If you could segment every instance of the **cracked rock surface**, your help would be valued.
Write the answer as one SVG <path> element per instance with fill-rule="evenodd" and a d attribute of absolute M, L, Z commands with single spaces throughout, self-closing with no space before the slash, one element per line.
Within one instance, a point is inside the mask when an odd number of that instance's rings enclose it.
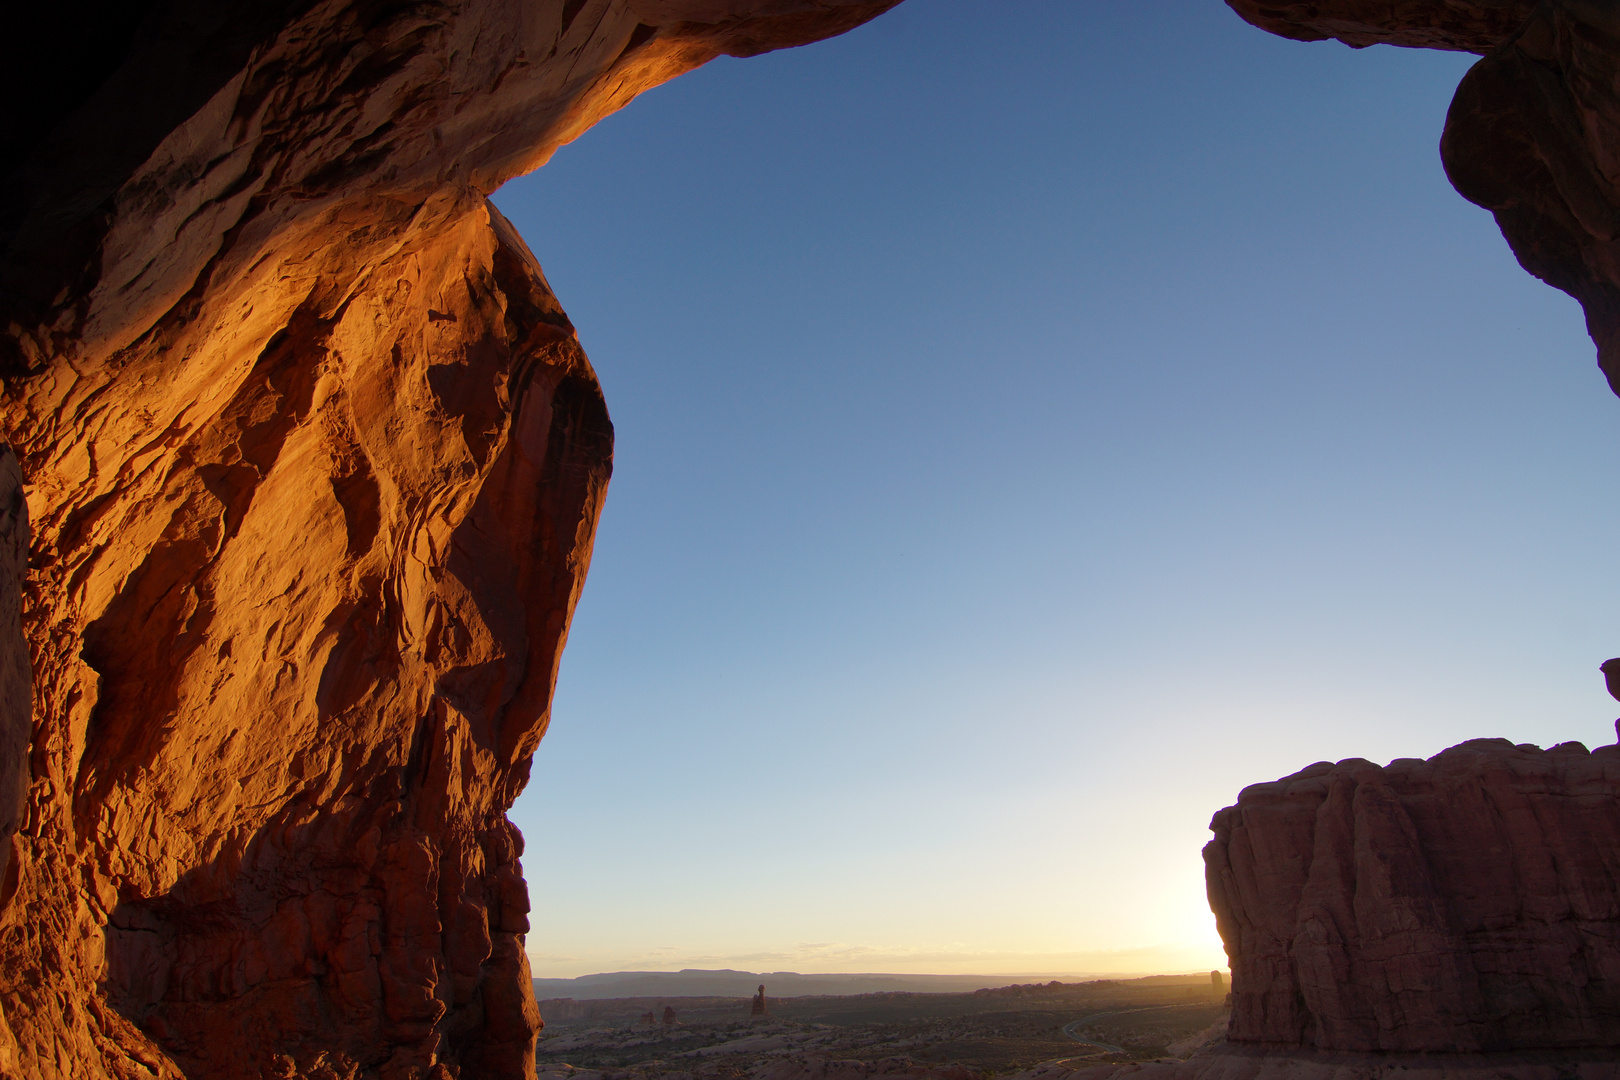
<path fill-rule="evenodd" d="M 151 1077 L 442 1080 L 532 1076 L 539 1021 L 522 942 L 529 925 L 521 838 L 505 817 L 547 723 L 553 682 L 611 470 L 612 428 L 593 372 L 531 252 L 485 197 L 642 91 L 724 53 L 748 55 L 840 33 L 891 6 L 892 0 L 498 0 L 198 3 L 146 2 L 74 39 L 37 35 L 36 82 L 19 79 L 0 171 L 0 341 L 6 430 L 17 453 L 0 461 L 0 841 L 21 807 L 0 914 L 0 1075 L 35 1078 Z M 19 597 L 14 556 L 32 521 L 32 566 Z"/>

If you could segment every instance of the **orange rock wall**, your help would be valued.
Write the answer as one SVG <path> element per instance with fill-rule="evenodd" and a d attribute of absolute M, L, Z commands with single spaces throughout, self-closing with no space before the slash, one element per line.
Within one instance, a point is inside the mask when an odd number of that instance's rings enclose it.
<path fill-rule="evenodd" d="M 32 687 L 31 662 L 20 622 L 31 538 L 23 481 L 17 459 L 9 447 L 0 447 L 0 909 L 15 892 L 20 866 L 12 857 L 15 834 L 23 822 L 31 776 L 29 751 L 32 725 Z"/>
<path fill-rule="evenodd" d="M 332 2 L 250 6 L 268 25 L 201 101 L 134 158 L 131 96 L 171 110 L 230 49 L 178 18 L 182 4 L 152 6 L 178 30 L 160 41 L 136 32 L 122 61 L 4 179 L 22 198 L 4 225 L 5 425 L 28 483 L 26 517 L 0 460 L 0 840 L 24 745 L 4 721 L 28 715 L 26 654 L 16 646 L 16 540 L 33 520 L 32 566 L 20 599 L 34 694 L 23 821 L 12 846 L 0 930 L 0 1072 L 9 1077 L 374 1078 L 530 1077 L 538 1020 L 522 945 L 529 923 L 519 833 L 504 819 L 547 724 L 553 682 L 611 469 L 612 429 L 592 370 L 530 251 L 484 196 L 642 91 L 725 52 L 746 55 L 839 33 L 891 6 L 892 0 L 484 0 L 396 5 Z"/>

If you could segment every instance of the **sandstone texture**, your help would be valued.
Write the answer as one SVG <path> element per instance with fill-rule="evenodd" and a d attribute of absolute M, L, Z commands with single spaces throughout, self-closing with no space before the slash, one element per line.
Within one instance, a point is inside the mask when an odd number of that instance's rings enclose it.
<path fill-rule="evenodd" d="M 30 660 L 21 625 L 23 591 L 26 585 L 30 534 L 23 481 L 17 459 L 9 447 L 0 447 L 0 907 L 15 892 L 19 867 L 11 858 L 13 840 L 23 817 L 30 780 L 29 749 L 32 724 L 32 692 Z"/>
<path fill-rule="evenodd" d="M 504 817 L 544 731 L 561 651 L 611 469 L 612 429 L 591 369 L 536 260 L 485 197 L 642 91 L 722 54 L 745 56 L 833 35 L 881 13 L 897 0 L 144 0 L 85 15 L 78 6 L 27 4 L 7 25 L 15 44 L 0 75 L 0 1076 L 56 1078 L 377 1078 L 379 1080 L 530 1077 L 539 1023 L 521 942 L 529 924 L 521 839 Z M 1613 5 L 1577 0 L 1369 0 L 1232 4 L 1265 29 L 1301 38 L 1475 50 L 1442 144 L 1452 180 L 1495 214 L 1527 270 L 1580 298 L 1610 383 L 1620 389 L 1620 29 Z M 1598 942 L 1602 896 L 1584 862 L 1557 865 L 1558 891 L 1495 916 L 1477 938 L 1472 893 L 1429 862 L 1432 903 L 1392 864 L 1392 904 L 1302 966 L 1264 935 L 1283 932 L 1288 911 L 1270 877 L 1230 885 L 1256 931 L 1241 948 L 1237 1032 L 1253 1036 L 1417 1045 L 1445 1026 L 1488 1044 L 1482 1018 L 1529 971 L 1543 1040 L 1612 1029 L 1612 974 Z M 1468 961 L 1438 961 L 1420 949 L 1411 972 L 1445 986 L 1444 1015 L 1426 1013 L 1399 987 L 1322 989 L 1336 962 L 1405 979 L 1409 969 L 1370 942 L 1455 943 Z M 1543 827 L 1586 827 L 1584 794 Z M 1278 884 L 1293 880 L 1287 859 L 1263 863 Z"/>
<path fill-rule="evenodd" d="M 1535 1049 L 1620 1048 L 1620 745 L 1588 750 L 1576 742 L 1547 749 L 1476 739 L 1424 761 L 1319 763 L 1285 779 L 1244 789 L 1236 805 L 1216 813 L 1205 857 L 1209 897 L 1232 964 L 1232 1014 L 1227 1041 L 1348 1051 L 1465 1052 Z"/>
<path fill-rule="evenodd" d="M 0 407 L 17 456 L 0 458 L 0 840 L 8 855 L 0 923 L 0 1075 L 11 1077 L 365 1078 L 439 1080 L 533 1076 L 537 1014 L 522 944 L 529 923 L 521 838 L 505 818 L 548 721 L 552 685 L 611 469 L 612 431 L 595 377 L 532 254 L 484 196 L 646 89 L 723 53 L 746 55 L 835 35 L 888 8 L 894 0 L 474 0 L 393 4 L 344 0 L 210 4 L 144 2 L 64 40 L 42 34 L 6 77 L 29 111 L 11 116 L 0 171 Z M 32 521 L 32 563 L 19 597 L 15 584 Z"/>

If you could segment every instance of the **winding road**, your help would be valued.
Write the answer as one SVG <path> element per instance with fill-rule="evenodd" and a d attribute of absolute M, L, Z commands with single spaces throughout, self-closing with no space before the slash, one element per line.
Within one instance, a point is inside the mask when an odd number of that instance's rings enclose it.
<path fill-rule="evenodd" d="M 1204 1003 L 1179 1004 L 1141 1007 L 1096 1013 L 1066 1024 L 1062 1029 L 1062 1035 L 1077 1043 L 1093 1048 L 1091 1052 L 1042 1063 L 1055 1065 L 1070 1061 L 1087 1059 L 1114 1053 L 1127 1053 L 1123 1047 L 1083 1037 L 1076 1031 L 1096 1021 L 1112 1017 L 1145 1012 L 1204 1007 Z"/>
<path fill-rule="evenodd" d="M 1080 1058 L 1094 1057 L 1112 1053 L 1125 1053 L 1124 1048 L 1107 1043 L 1085 1038 L 1076 1033 L 1076 1029 L 1097 1020 L 1116 1015 L 1121 1015 L 1119 1011 L 1094 1014 L 1069 1023 L 1062 1028 L 1062 1035 L 1082 1045 L 1094 1048 L 1092 1053 L 1076 1056 Z M 1074 1060 L 1073 1057 L 1060 1060 Z"/>

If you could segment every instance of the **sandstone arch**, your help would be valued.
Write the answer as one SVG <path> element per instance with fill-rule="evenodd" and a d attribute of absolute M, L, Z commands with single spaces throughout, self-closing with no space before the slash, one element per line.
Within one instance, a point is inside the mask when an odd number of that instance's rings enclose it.
<path fill-rule="evenodd" d="M 38 1077 L 498 1077 L 531 1075 L 536 1016 L 518 936 L 528 928 L 520 839 L 503 819 L 547 722 L 551 688 L 611 467 L 611 426 L 592 372 L 534 257 L 484 196 L 640 92 L 721 54 L 746 56 L 843 32 L 898 0 L 246 0 L 232 7 L 150 0 L 74 36 L 72 8 L 34 15 L 37 49 L 8 75 L 13 114 L 0 164 L 0 347 L 6 432 L 27 483 L 32 565 L 22 584 L 20 630 L 0 600 L 0 835 L 15 812 L 0 913 L 0 1071 Z M 1276 33 L 1489 52 L 1464 82 L 1448 123 L 1444 159 L 1462 193 L 1493 209 L 1525 267 L 1583 301 L 1605 372 L 1620 373 L 1620 218 L 1612 79 L 1620 31 L 1606 6 L 1581 0 L 1327 0 L 1313 4 L 1232 0 L 1241 15 Z M 13 562 L 28 527 L 13 500 L 0 529 Z"/>

